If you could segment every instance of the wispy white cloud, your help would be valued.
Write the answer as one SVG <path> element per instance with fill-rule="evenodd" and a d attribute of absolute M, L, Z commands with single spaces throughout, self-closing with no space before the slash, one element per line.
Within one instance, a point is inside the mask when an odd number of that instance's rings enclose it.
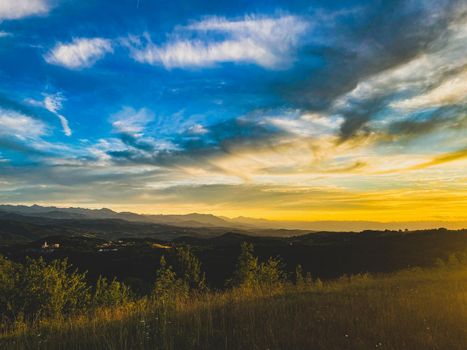
<path fill-rule="evenodd" d="M 5 20 L 18 19 L 34 15 L 39 15 L 48 13 L 51 7 L 50 1 L 46 0 L 0 0 L 0 20 Z"/>
<path fill-rule="evenodd" d="M 59 120 L 61 124 L 63 131 L 66 136 L 72 136 L 72 131 L 70 127 L 69 128 L 69 123 L 66 117 L 60 114 L 60 110 L 62 109 L 63 105 L 64 97 L 61 93 L 54 94 L 44 94 L 44 98 L 43 101 L 29 98 L 24 101 L 32 106 L 44 108 L 56 116 Z"/>
<path fill-rule="evenodd" d="M 124 133 L 135 134 L 139 134 L 143 132 L 146 127 L 150 122 L 154 120 L 154 114 L 146 108 L 142 108 L 138 110 L 130 107 L 125 107 L 119 112 L 115 114 L 111 117 L 111 121 L 114 131 Z"/>
<path fill-rule="evenodd" d="M 270 69 L 279 69 L 289 64 L 293 56 L 293 51 L 299 43 L 300 35 L 304 33 L 309 26 L 308 22 L 298 16 L 285 16 L 274 18 L 263 18 L 251 16 L 240 20 L 230 20 L 219 17 L 214 17 L 183 27 L 178 27 L 176 33 L 171 41 L 162 45 L 154 44 L 146 34 L 143 42 L 141 38 L 130 38 L 127 43 L 131 50 L 133 58 L 137 61 L 157 65 L 162 65 L 167 68 L 205 67 L 225 62 L 244 63 L 252 63 Z M 184 34 L 195 38 L 183 39 Z M 221 35 L 222 39 L 218 40 L 213 37 Z"/>
<path fill-rule="evenodd" d="M 328 116 L 316 113 L 306 113 L 301 115 L 297 112 L 291 113 L 287 115 L 271 117 L 266 118 L 267 121 L 273 125 L 290 133 L 298 136 L 309 137 L 315 137 L 336 134 L 339 128 L 344 121 L 342 117 L 338 116 Z"/>
<path fill-rule="evenodd" d="M 50 51 L 44 56 L 47 63 L 63 66 L 70 69 L 77 69 L 89 67 L 91 66 L 106 54 L 113 51 L 111 40 L 100 38 L 78 38 L 80 39 L 75 39 L 70 43 L 59 43 Z"/>
<path fill-rule="evenodd" d="M 195 125 L 190 126 L 187 131 L 189 135 L 203 135 L 209 132 L 203 125 L 199 124 L 195 124 Z"/>
<path fill-rule="evenodd" d="M 392 104 L 392 107 L 403 109 L 416 109 L 430 107 L 437 107 L 462 103 L 467 103 L 467 69 L 459 74 L 441 84 L 437 87 L 423 94 L 407 99 L 396 102 Z"/>
<path fill-rule="evenodd" d="M 67 118 L 59 113 L 59 112 L 62 108 L 62 103 L 64 99 L 61 94 L 56 94 L 52 95 L 46 95 L 44 100 L 44 104 L 45 108 L 58 117 L 62 126 L 63 131 L 66 136 L 71 136 L 72 134 Z"/>
<path fill-rule="evenodd" d="M 0 31 L 0 38 L 5 37 L 11 36 L 13 34 L 8 32 L 2 31 Z"/>
<path fill-rule="evenodd" d="M 59 119 L 61 123 L 63 130 L 64 134 L 67 136 L 71 136 L 72 134 L 72 132 L 69 126 L 68 120 L 62 115 L 57 114 L 57 116 Z"/>
<path fill-rule="evenodd" d="M 33 138 L 37 138 L 46 134 L 47 134 L 47 125 L 43 122 L 13 110 L 6 109 L 0 108 L 0 136 L 13 136 L 22 139 Z"/>
<path fill-rule="evenodd" d="M 467 65 L 467 47 L 465 43 L 467 39 L 467 24 L 463 22 L 455 22 L 450 24 L 446 34 L 436 41 L 422 54 L 400 65 L 378 73 L 361 82 L 349 93 L 336 100 L 335 107 L 340 108 L 358 101 L 372 98 L 379 95 L 398 92 L 407 93 L 411 96 L 410 103 L 414 109 L 417 104 L 421 107 L 429 104 L 426 98 L 444 99 L 443 105 L 452 97 L 459 101 L 465 91 L 465 77 L 461 69 Z M 394 101 L 391 106 L 398 107 L 409 106 L 409 99 L 403 97 L 403 101 Z M 455 77 L 444 84 L 443 80 L 451 74 Z M 438 86 L 432 93 L 428 92 L 434 86 Z M 439 105 L 440 101 L 436 102 L 433 101 L 433 105 Z"/>
<path fill-rule="evenodd" d="M 53 113 L 57 113 L 61 110 L 62 106 L 63 98 L 60 94 L 55 94 L 53 95 L 46 95 L 44 99 L 44 105 L 46 109 Z"/>

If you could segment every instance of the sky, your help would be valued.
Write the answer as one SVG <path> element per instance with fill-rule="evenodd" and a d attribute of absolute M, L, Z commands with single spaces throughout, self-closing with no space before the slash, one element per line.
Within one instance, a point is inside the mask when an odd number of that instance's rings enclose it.
<path fill-rule="evenodd" d="M 467 6 L 464 1 L 434 0 L 303 1 L 95 0 L 0 0 L 0 203 L 113 208 L 141 213 L 210 213 L 218 215 L 258 217 L 281 220 L 367 220 L 383 221 L 432 220 L 466 220 L 467 214 Z"/>

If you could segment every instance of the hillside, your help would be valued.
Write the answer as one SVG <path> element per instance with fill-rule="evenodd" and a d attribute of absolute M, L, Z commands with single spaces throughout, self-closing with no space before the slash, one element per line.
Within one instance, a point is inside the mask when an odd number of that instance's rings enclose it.
<path fill-rule="evenodd" d="M 454 269 L 412 270 L 384 276 L 356 276 L 321 284 L 316 282 L 306 286 L 252 292 L 233 291 L 215 293 L 187 300 L 179 299 L 176 303 L 163 306 L 152 304 L 146 300 L 118 307 L 100 309 L 89 315 L 58 321 L 50 320 L 37 327 L 25 328 L 0 334 L 0 347 L 12 350 L 19 349 L 130 349 L 134 350 L 157 349 L 163 350 L 192 349 L 218 350 L 269 349 L 299 350 L 386 349 L 390 350 L 413 349 L 439 349 L 462 350 L 467 348 L 467 334 L 464 329 L 467 322 L 467 302 L 465 292 L 467 288 L 467 269 L 458 267 Z"/>
<path fill-rule="evenodd" d="M 238 232 L 203 236 L 204 228 L 197 237 L 193 234 L 197 231 L 178 232 L 179 236 L 175 237 L 170 234 L 170 240 L 164 240 L 164 234 L 156 234 L 139 238 L 135 233 L 112 241 L 105 235 L 52 235 L 33 241 L 0 246 L 0 252 L 17 261 L 23 261 L 26 256 L 37 257 L 41 256 L 48 260 L 66 258 L 82 271 L 88 271 L 89 278 L 93 280 L 102 275 L 112 278 L 116 277 L 138 288 L 146 289 L 151 287 L 160 258 L 163 253 L 170 262 L 175 259 L 173 250 L 154 248 L 154 243 L 174 247 L 190 245 L 201 262 L 210 286 L 220 288 L 233 273 L 241 244 L 245 242 L 252 243 L 259 258 L 263 261 L 270 257 L 280 256 L 288 272 L 292 274 L 298 263 L 314 276 L 324 279 L 335 278 L 344 274 L 392 272 L 415 266 L 430 267 L 434 265 L 437 259 L 447 259 L 449 255 L 467 250 L 467 231 L 430 230 L 409 232 L 387 231 L 366 231 L 359 233 L 342 232 L 338 233 L 330 232 L 312 233 L 288 238 L 274 237 L 261 237 Z M 52 252 L 39 249 L 44 241 L 60 244 L 60 248 Z M 123 230 L 126 224 L 133 229 L 134 223 L 123 222 L 122 227 L 115 227 L 116 223 L 98 220 L 104 226 L 109 225 L 108 229 Z M 147 234 L 152 228 L 152 224 L 141 224 L 140 233 Z M 105 242 L 111 251 L 100 251 Z M 83 228 L 82 233 L 87 230 L 86 224 Z"/>

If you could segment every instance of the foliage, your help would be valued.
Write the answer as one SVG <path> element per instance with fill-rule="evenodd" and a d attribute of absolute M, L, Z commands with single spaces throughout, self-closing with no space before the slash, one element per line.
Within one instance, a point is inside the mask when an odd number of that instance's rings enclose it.
<path fill-rule="evenodd" d="M 61 318 L 88 310 L 90 306 L 96 308 L 104 306 L 111 306 L 122 305 L 130 301 L 131 290 L 127 286 L 115 279 L 108 283 L 107 278 L 100 277 L 93 289 L 86 282 L 86 275 L 73 269 L 67 260 L 57 260 L 47 263 L 41 258 L 37 259 L 27 258 L 24 264 L 14 263 L 0 255 L 0 320 L 9 321 L 23 321 L 31 322 L 42 319 L 51 318 Z"/>
<path fill-rule="evenodd" d="M 27 315 L 50 317 L 55 317 L 70 314 L 80 310 L 84 309 L 89 301 L 89 288 L 85 281 L 85 274 L 78 273 L 76 270 L 71 271 L 71 267 L 66 260 L 55 260 L 48 264 L 41 258 L 34 260 L 29 258 L 24 267 L 19 287 L 19 298 L 24 306 L 24 313 Z"/>
<path fill-rule="evenodd" d="M 259 263 L 251 244 L 244 243 L 231 284 L 234 288 L 223 291 L 198 293 L 203 287 L 204 275 L 201 270 L 201 265 L 190 249 L 185 247 L 175 252 L 176 270 L 162 256 L 151 298 L 132 299 L 128 287 L 114 279 L 110 282 L 102 276 L 92 288 L 84 282 L 85 275 L 72 270 L 66 260 L 47 263 L 41 259 L 36 260 L 28 259 L 25 264 L 18 264 L 0 256 L 0 348 L 15 349 L 83 348 L 182 349 L 196 348 L 215 349 L 285 348 L 290 349 L 340 349 L 384 347 L 388 349 L 414 348 L 439 349 L 463 349 L 467 347 L 467 336 L 463 326 L 467 321 L 465 294 L 467 286 L 467 253 L 451 255 L 433 270 L 411 269 L 390 275 L 376 276 L 365 273 L 349 275 L 330 281 L 312 280 L 310 273 L 304 271 L 300 265 L 296 267 L 294 284 L 288 282 L 280 259 L 274 257 Z"/>
<path fill-rule="evenodd" d="M 273 297 L 260 288 L 251 293 L 239 293 L 235 290 L 205 294 L 202 298 L 177 299 L 174 307 L 161 309 L 160 304 L 148 303 L 143 300 L 111 308 L 101 308 L 88 315 L 53 321 L 19 331 L 11 331 L 0 336 L 0 348 L 11 349 L 133 349 L 137 350 L 154 349 L 166 350 L 183 349 L 309 349 L 326 350 L 349 349 L 439 349 L 462 350 L 467 347 L 465 291 L 467 287 L 467 269 L 459 265 L 455 268 L 426 270 L 412 269 L 389 275 L 371 276 L 365 274 L 326 281 L 317 289 L 316 282 L 301 289 L 289 284 L 284 288 L 276 291 Z"/>
<path fill-rule="evenodd" d="M 193 253 L 189 246 L 180 246 L 182 247 L 177 247 L 176 251 L 178 274 L 184 283 L 189 287 L 190 291 L 203 292 L 207 290 L 206 279 L 205 275 L 201 268 L 201 264 L 197 257 Z"/>
<path fill-rule="evenodd" d="M 183 279 L 178 278 L 172 267 L 168 265 L 164 256 L 162 256 L 160 260 L 160 266 L 156 273 L 156 280 L 153 291 L 152 296 L 155 301 L 163 304 L 168 302 L 173 301 L 178 298 L 183 298 L 188 295 L 189 287 L 187 283 Z"/>
<path fill-rule="evenodd" d="M 274 258 L 270 257 L 267 261 L 262 263 L 258 266 L 257 275 L 257 280 L 259 285 L 263 287 L 271 288 L 277 286 L 279 286 L 286 281 L 286 274 L 283 269 L 284 265 L 283 261 L 279 257 Z"/>
<path fill-rule="evenodd" d="M 228 285 L 235 287 L 252 287 L 256 284 L 257 280 L 258 264 L 258 258 L 254 256 L 253 251 L 253 244 L 245 242 L 241 246 L 241 252 L 237 262 L 236 270 L 235 270 L 233 278 L 229 281 L 228 280 Z"/>
<path fill-rule="evenodd" d="M 41 258 L 35 260 L 27 258 L 25 265 L 12 263 L 2 258 L 0 264 L 0 278 L 2 282 L 0 289 L 0 309 L 5 317 L 12 319 L 24 318 L 30 320 L 46 317 L 59 317 L 75 313 L 86 308 L 90 297 L 89 288 L 85 281 L 85 275 L 72 270 L 67 260 L 55 260 L 48 264 Z"/>
<path fill-rule="evenodd" d="M 296 266 L 295 273 L 295 279 L 294 281 L 296 286 L 299 287 L 303 287 L 305 284 L 305 278 L 301 264 L 299 264 Z"/>
<path fill-rule="evenodd" d="M 19 283 L 20 269 L 21 265 L 10 261 L 2 256 L 0 256 L 0 314 L 4 316 L 1 318 L 8 318 L 12 319 L 18 313 L 17 308 L 17 304 L 18 302 L 15 297 L 17 293 L 16 289 Z"/>
<path fill-rule="evenodd" d="M 131 293 L 130 288 L 123 283 L 119 282 L 115 278 L 109 283 L 107 279 L 101 276 L 100 276 L 96 283 L 92 297 L 92 304 L 94 307 L 105 306 L 115 306 L 122 305 L 130 301 L 131 297 Z"/>
<path fill-rule="evenodd" d="M 283 261 L 279 258 L 273 258 L 271 257 L 265 262 L 259 264 L 258 259 L 253 253 L 254 249 L 251 243 L 244 242 L 241 247 L 241 253 L 238 259 L 236 270 L 232 279 L 227 283 L 233 287 L 238 287 L 246 289 L 269 288 L 281 285 L 286 279 L 286 275 L 283 269 Z"/>

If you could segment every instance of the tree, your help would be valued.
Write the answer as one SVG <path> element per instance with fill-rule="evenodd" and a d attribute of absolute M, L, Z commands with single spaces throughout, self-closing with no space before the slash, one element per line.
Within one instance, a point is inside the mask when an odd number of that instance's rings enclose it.
<path fill-rule="evenodd" d="M 261 288 L 269 288 L 280 285 L 285 280 L 286 276 L 282 268 L 284 264 L 280 258 L 274 258 L 270 257 L 266 262 L 258 263 L 258 258 L 253 253 L 253 244 L 244 242 L 241 247 L 241 251 L 233 278 L 227 282 L 232 287 L 237 287 L 250 289 Z"/>
<path fill-rule="evenodd" d="M 286 276 L 282 268 L 283 267 L 283 263 L 281 259 L 277 257 L 275 258 L 270 257 L 266 262 L 260 264 L 258 268 L 257 277 L 258 282 L 261 287 L 267 287 L 271 288 L 272 287 L 277 286 L 284 282 L 286 278 Z"/>
<path fill-rule="evenodd" d="M 71 267 L 66 260 L 55 260 L 48 264 L 41 258 L 34 260 L 28 258 L 22 272 L 19 285 L 19 299 L 23 304 L 25 314 L 37 317 L 56 317 L 73 313 L 86 307 L 90 298 L 89 288 L 85 281 L 85 273 L 80 273 L 76 270 L 71 271 Z"/>
<path fill-rule="evenodd" d="M 303 287 L 305 284 L 305 278 L 303 273 L 303 269 L 300 263 L 296 266 L 295 273 L 295 285 L 298 287 Z"/>
<path fill-rule="evenodd" d="M 9 319 L 15 318 L 17 310 L 17 301 L 14 295 L 18 292 L 17 289 L 21 265 L 13 262 L 0 255 L 0 314 Z"/>
<path fill-rule="evenodd" d="M 119 282 L 115 278 L 109 283 L 105 277 L 99 276 L 92 297 L 92 304 L 94 307 L 103 306 L 114 306 L 121 305 L 129 301 L 131 297 L 131 292 L 130 288 L 123 283 Z"/>
<path fill-rule="evenodd" d="M 258 263 L 258 258 L 253 255 L 253 251 L 254 249 L 252 243 L 243 242 L 241 246 L 241 252 L 237 262 L 236 270 L 235 270 L 233 278 L 228 282 L 229 285 L 239 287 L 253 287 L 257 283 Z"/>
<path fill-rule="evenodd" d="M 174 300 L 178 297 L 187 297 L 189 287 L 183 280 L 179 279 L 174 271 L 170 265 L 168 265 L 164 256 L 162 256 L 160 260 L 160 266 L 156 273 L 156 280 L 152 294 L 153 298 L 156 302 L 164 303 L 169 302 Z"/>
<path fill-rule="evenodd" d="M 181 246 L 176 249 L 177 264 L 178 270 L 178 275 L 183 281 L 189 287 L 190 291 L 203 292 L 207 290 L 205 274 L 201 269 L 201 264 L 199 260 L 192 252 L 191 248 L 188 246 Z"/>

